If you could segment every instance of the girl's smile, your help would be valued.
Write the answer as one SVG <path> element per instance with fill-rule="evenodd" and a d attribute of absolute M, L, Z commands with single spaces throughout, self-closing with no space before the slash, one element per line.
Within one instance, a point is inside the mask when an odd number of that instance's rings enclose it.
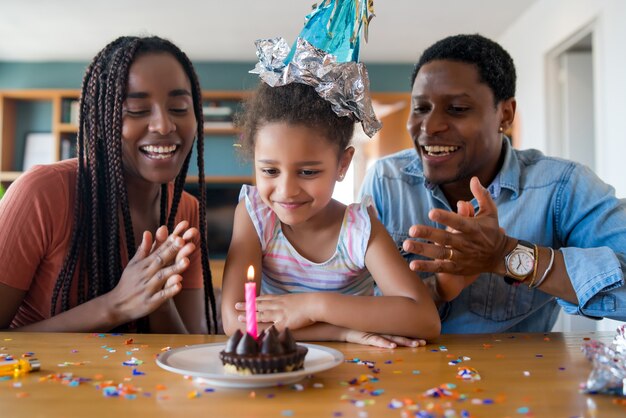
<path fill-rule="evenodd" d="M 351 159 L 345 163 L 343 156 L 346 152 L 340 153 L 336 146 L 316 130 L 300 124 L 295 125 L 282 122 L 264 124 L 258 131 L 254 148 L 256 176 L 256 185 L 263 200 L 275 212 L 282 223 L 292 226 L 299 224 L 323 221 L 330 202 L 335 184 Z"/>

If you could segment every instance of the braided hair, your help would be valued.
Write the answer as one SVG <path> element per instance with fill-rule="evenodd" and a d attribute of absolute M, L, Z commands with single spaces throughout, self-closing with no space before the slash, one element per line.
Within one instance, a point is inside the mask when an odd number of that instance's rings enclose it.
<path fill-rule="evenodd" d="M 206 206 L 204 182 L 204 150 L 201 88 L 193 66 L 186 54 L 169 41 L 158 37 L 135 37 L 127 36 L 116 39 L 99 52 L 87 68 L 82 84 L 80 102 L 80 119 L 77 141 L 78 166 L 77 170 L 76 197 L 73 214 L 73 226 L 69 249 L 56 282 L 52 296 L 51 316 L 58 312 L 58 300 L 60 295 L 60 311 L 69 310 L 69 298 L 72 282 L 77 276 L 78 300 L 79 304 L 111 291 L 120 280 L 123 270 L 121 259 L 119 220 L 120 208 L 123 222 L 127 254 L 131 257 L 136 251 L 133 229 L 122 163 L 122 107 L 126 98 L 129 72 L 131 65 L 137 57 L 149 53 L 169 53 L 179 61 L 191 83 L 194 113 L 197 121 L 197 162 L 199 173 L 199 216 L 201 236 L 201 259 L 204 288 L 205 313 L 209 330 L 217 331 L 217 315 L 210 268 L 206 231 Z M 166 224 L 169 232 L 173 231 L 175 218 L 183 190 L 191 156 L 189 152 L 175 181 L 171 209 L 167 214 L 168 190 L 167 184 L 161 185 L 160 224 Z M 138 332 L 148 332 L 147 319 L 138 320 Z"/>

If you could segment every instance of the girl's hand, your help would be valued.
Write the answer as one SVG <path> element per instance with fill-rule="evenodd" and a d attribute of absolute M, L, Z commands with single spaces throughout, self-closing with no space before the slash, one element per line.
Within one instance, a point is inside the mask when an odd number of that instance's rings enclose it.
<path fill-rule="evenodd" d="M 395 348 L 399 346 L 412 347 L 417 347 L 426 345 L 426 340 L 416 340 L 401 336 L 382 334 L 377 334 L 354 330 L 347 330 L 345 334 L 345 341 L 347 342 L 384 348 Z"/>
<path fill-rule="evenodd" d="M 288 327 L 292 330 L 299 329 L 313 324 L 317 322 L 308 315 L 307 309 L 313 302 L 310 298 L 315 297 L 313 293 L 298 293 L 296 294 L 270 295 L 257 296 L 257 321 L 260 323 L 274 323 L 277 329 L 281 330 Z M 238 316 L 239 322 L 245 322 L 245 303 L 239 301 L 235 306 L 236 310 L 244 312 L 244 314 Z"/>
<path fill-rule="evenodd" d="M 105 296 L 110 300 L 110 310 L 116 318 L 116 322 L 123 323 L 148 315 L 157 309 L 165 302 L 180 292 L 182 278 L 180 274 L 188 268 L 190 262 L 188 257 L 195 249 L 195 245 L 178 236 L 185 228 L 181 223 L 167 239 L 162 239 L 164 226 L 158 229 L 156 236 L 162 236 L 153 242 L 152 234 L 148 231 L 144 232 L 142 241 L 135 255 L 124 270 L 117 286 Z M 192 238 L 194 233 L 190 232 Z"/>

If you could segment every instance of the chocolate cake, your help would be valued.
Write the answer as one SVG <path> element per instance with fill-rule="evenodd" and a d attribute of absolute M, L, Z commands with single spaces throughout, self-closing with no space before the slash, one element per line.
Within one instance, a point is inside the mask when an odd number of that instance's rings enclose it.
<path fill-rule="evenodd" d="M 220 352 L 220 358 L 224 366 L 225 371 L 229 373 L 246 375 L 255 374 L 263 374 L 287 372 L 303 369 L 304 359 L 308 350 L 305 346 L 297 345 L 288 327 L 279 334 L 275 327 L 271 326 L 265 330 L 256 341 L 249 333 L 244 334 L 238 329 L 229 339 L 224 350 Z"/>

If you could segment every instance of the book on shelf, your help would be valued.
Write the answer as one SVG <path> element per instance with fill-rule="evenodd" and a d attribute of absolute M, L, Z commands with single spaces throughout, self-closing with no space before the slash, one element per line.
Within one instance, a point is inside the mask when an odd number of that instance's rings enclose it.
<path fill-rule="evenodd" d="M 62 123 L 66 123 L 76 125 L 78 125 L 79 113 L 79 99 L 64 99 L 62 102 L 62 109 L 61 111 Z"/>
<path fill-rule="evenodd" d="M 51 132 L 32 132 L 26 134 L 23 162 L 23 172 L 36 165 L 43 164 L 49 164 L 54 162 L 53 135 Z"/>
<path fill-rule="evenodd" d="M 79 123 L 79 113 L 80 109 L 79 102 L 78 100 L 72 100 L 70 103 L 70 115 L 69 122 L 74 125 L 78 125 Z"/>
<path fill-rule="evenodd" d="M 232 122 L 233 118 L 233 108 L 228 106 L 210 105 L 204 105 L 203 108 L 203 118 L 205 123 L 222 122 Z"/>
<path fill-rule="evenodd" d="M 218 121 L 214 120 L 208 121 L 204 120 L 204 128 L 207 129 L 234 129 L 234 124 L 232 120 L 230 121 L 225 120 L 223 121 Z"/>
<path fill-rule="evenodd" d="M 76 138 L 64 137 L 61 141 L 61 154 L 60 156 L 62 160 L 76 157 Z"/>

